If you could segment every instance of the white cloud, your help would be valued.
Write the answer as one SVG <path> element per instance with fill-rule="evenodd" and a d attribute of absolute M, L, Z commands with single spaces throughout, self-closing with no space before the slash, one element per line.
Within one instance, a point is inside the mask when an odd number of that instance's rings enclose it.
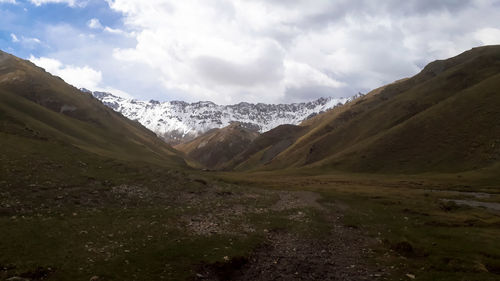
<path fill-rule="evenodd" d="M 32 48 L 42 43 L 40 39 L 33 37 L 28 37 L 22 36 L 19 38 L 16 34 L 12 33 L 10 35 L 12 43 L 19 43 L 25 46 L 26 47 L 30 47 Z"/>
<path fill-rule="evenodd" d="M 165 1 L 157 0 L 148 2 L 124 0 L 110 1 L 111 8 L 124 13 L 126 26 L 134 30 L 138 30 L 136 38 L 138 43 L 135 47 L 126 49 L 120 48 L 115 50 L 114 57 L 119 60 L 136 63 L 144 63 L 157 70 L 167 90 L 185 92 L 191 100 L 202 99 L 210 99 L 219 102 L 238 102 L 244 99 L 254 101 L 276 101 L 282 99 L 287 85 L 293 78 L 285 76 L 295 72 L 284 70 L 284 63 L 287 50 L 280 42 L 264 33 L 273 25 L 281 26 L 280 21 L 299 17 L 300 10 L 288 15 L 285 7 L 276 12 L 260 2 L 236 1 L 232 2 L 220 1 Z M 325 87 L 337 87 L 341 83 L 325 83 L 327 76 L 311 65 L 308 74 L 315 73 L 315 83 L 321 80 Z M 282 32 L 292 32 L 289 27 L 283 26 Z M 292 64 L 295 58 L 287 58 Z M 306 63 L 298 60 L 297 64 Z M 270 96 L 270 91 L 276 92 Z"/>
<path fill-rule="evenodd" d="M 65 65 L 59 61 L 55 59 L 45 57 L 41 57 L 37 58 L 33 56 L 30 56 L 29 60 L 38 66 L 42 67 L 48 72 L 52 74 L 60 77 L 68 83 L 73 85 L 78 88 L 97 89 L 99 85 L 102 80 L 102 73 L 91 68 L 87 66 L 82 67 L 78 67 L 70 65 Z"/>
<path fill-rule="evenodd" d="M 33 38 L 25 37 L 23 36 L 22 38 L 23 42 L 28 43 L 32 43 L 41 44 L 41 41 L 37 38 Z"/>
<path fill-rule="evenodd" d="M 108 26 L 106 26 L 105 28 L 104 26 L 104 31 L 111 34 L 117 35 L 121 35 L 127 37 L 133 37 L 136 35 L 135 32 L 127 32 L 121 29 L 116 28 L 112 28 Z"/>
<path fill-rule="evenodd" d="M 95 30 L 79 29 L 69 22 L 47 27 L 44 35 L 39 35 L 44 47 L 50 41 L 50 52 L 42 55 L 76 66 L 86 65 L 102 73 L 102 80 L 95 85 L 101 88 L 125 89 L 137 98 L 166 100 L 179 99 L 190 101 L 211 100 L 220 103 L 234 103 L 242 101 L 261 102 L 294 102 L 324 96 L 347 96 L 366 91 L 401 78 L 413 75 L 432 60 L 448 58 L 468 49 L 480 45 L 498 43 L 499 33 L 498 15 L 499 1 L 474 0 L 452 1 L 410 0 L 406 1 L 392 0 L 383 1 L 357 0 L 251 0 L 106 0 L 113 12 L 121 13 L 123 22 L 114 22 L 112 27 L 104 25 L 95 18 L 86 23 Z M 72 0 L 31 0 L 40 4 L 54 2 L 77 6 L 86 1 Z M 36 43 L 32 41 L 32 48 L 36 48 Z"/>
<path fill-rule="evenodd" d="M 6 3 L 13 4 L 17 4 L 16 0 L 0 0 L 0 3 Z"/>
<path fill-rule="evenodd" d="M 99 91 L 110 92 L 118 96 L 126 98 L 131 98 L 132 96 L 126 92 L 112 87 L 102 85 L 102 73 L 88 66 L 78 67 L 80 66 L 65 65 L 60 61 L 56 59 L 44 57 L 35 57 L 31 54 L 29 60 L 38 66 L 44 68 L 47 72 L 60 77 L 68 83 L 78 88 L 85 88 L 94 91 Z"/>
<path fill-rule="evenodd" d="M 497 29 L 482 29 L 485 24 L 496 22 L 496 16 L 488 1 L 476 0 L 435 2 L 431 1 L 388 1 L 381 4 L 366 0 L 350 1 L 295 0 L 291 1 L 197 0 L 174 1 L 170 0 L 107 0 L 111 8 L 123 14 L 126 29 L 135 31 L 136 46 L 132 48 L 116 48 L 113 53 L 114 59 L 128 63 L 146 65 L 157 72 L 167 92 L 183 92 L 191 100 L 208 98 L 220 102 L 237 102 L 246 99 L 252 101 L 296 101 L 320 94 L 349 96 L 416 73 L 431 60 L 449 57 L 479 44 L 488 44 L 498 39 Z M 309 90 L 291 96 L 287 94 L 290 88 Z M 320 89 L 318 93 L 308 92 Z M 479 19 L 471 22 L 471 18 Z"/>
<path fill-rule="evenodd" d="M 112 28 L 108 26 L 103 26 L 100 21 L 96 18 L 92 18 L 87 22 L 87 26 L 92 29 L 96 29 L 101 30 L 108 33 L 118 35 L 123 35 L 128 37 L 132 37 L 136 34 L 133 32 L 125 32 L 124 30 L 117 28 Z"/>
<path fill-rule="evenodd" d="M 87 2 L 88 1 L 80 0 L 30 0 L 31 3 L 37 6 L 41 6 L 41 5 L 54 3 L 57 4 L 65 4 L 71 7 L 77 7 L 75 6 L 82 7 L 86 6 Z"/>
<path fill-rule="evenodd" d="M 10 34 L 12 41 L 12 42 L 16 43 L 20 41 L 19 40 L 15 34 L 13 33 Z"/>
<path fill-rule="evenodd" d="M 285 88 L 298 88 L 306 86 L 320 86 L 325 87 L 338 88 L 344 86 L 343 83 L 329 77 L 327 75 L 308 65 L 303 63 L 299 63 L 291 61 L 285 61 Z"/>
<path fill-rule="evenodd" d="M 103 29 L 107 32 L 111 33 L 120 34 L 125 33 L 122 30 L 118 29 L 114 29 L 107 26 Z"/>
<path fill-rule="evenodd" d="M 101 23 L 100 22 L 97 18 L 93 18 L 91 19 L 87 22 L 87 26 L 93 29 L 101 29 L 102 27 Z"/>
<path fill-rule="evenodd" d="M 483 44 L 488 45 L 500 44 L 500 29 L 496 28 L 492 28 L 491 27 L 487 28 L 484 28 L 479 30 L 475 33 L 475 37 L 483 43 Z"/>

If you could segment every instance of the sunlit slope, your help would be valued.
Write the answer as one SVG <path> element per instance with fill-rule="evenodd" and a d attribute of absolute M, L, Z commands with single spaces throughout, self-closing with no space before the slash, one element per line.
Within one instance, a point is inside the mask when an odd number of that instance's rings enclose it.
<path fill-rule="evenodd" d="M 2 137 L 0 142 L 10 142 L 3 145 L 3 149 L 24 150 L 23 146 L 32 146 L 35 142 L 43 154 L 44 143 L 48 147 L 57 144 L 71 147 L 83 153 L 91 153 L 95 155 L 119 160 L 148 162 L 165 166 L 185 166 L 184 162 L 174 149 L 157 138 L 154 134 L 137 123 L 129 120 L 108 108 L 88 94 L 83 93 L 69 85 L 59 78 L 51 75 L 33 64 L 2 52 L 0 56 L 0 133 Z"/>
<path fill-rule="evenodd" d="M 235 157 L 225 165 L 225 169 L 243 170 L 247 170 L 259 167 L 267 164 L 277 155 L 286 149 L 296 141 L 303 134 L 308 131 L 309 127 L 305 126 L 285 125 L 281 125 L 274 129 L 264 133 L 259 136 L 251 143 L 250 143 L 246 149 Z"/>
<path fill-rule="evenodd" d="M 451 172 L 477 169 L 498 163 L 500 148 L 500 46 L 487 46 L 473 49 L 448 60 L 436 61 L 427 66 L 417 75 L 409 79 L 399 81 L 376 90 L 342 107 L 334 109 L 303 124 L 313 128 L 261 169 L 279 169 L 304 166 L 326 170 L 340 170 L 358 172 L 403 172 L 408 173 L 431 172 Z"/>
<path fill-rule="evenodd" d="M 221 129 L 213 129 L 187 143 L 180 144 L 174 147 L 184 153 L 188 158 L 198 164 L 202 167 L 210 169 L 220 169 L 225 166 L 227 162 L 246 149 L 259 134 L 257 131 L 246 128 L 241 124 L 236 122 Z"/>

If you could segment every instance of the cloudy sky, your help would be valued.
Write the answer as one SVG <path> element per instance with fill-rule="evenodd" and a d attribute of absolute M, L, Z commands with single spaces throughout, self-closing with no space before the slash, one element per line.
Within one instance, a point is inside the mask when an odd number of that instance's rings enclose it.
<path fill-rule="evenodd" d="M 431 61 L 450 57 L 476 46 L 500 43 L 500 0 L 380 0 L 107 0 L 0 0 L 0 49 L 30 60 L 78 87 L 108 91 L 124 96 L 142 99 L 199 101 L 208 100 L 223 104 L 236 103 L 241 101 L 283 103 L 311 100 L 322 96 L 347 97 L 417 73 L 424 66 Z"/>

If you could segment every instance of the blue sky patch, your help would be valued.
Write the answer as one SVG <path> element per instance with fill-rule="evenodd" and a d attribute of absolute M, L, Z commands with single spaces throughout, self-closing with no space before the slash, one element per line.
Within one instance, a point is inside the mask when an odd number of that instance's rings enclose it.
<path fill-rule="evenodd" d="M 0 48 L 15 55 L 23 58 L 27 58 L 31 55 L 38 56 L 42 56 L 55 51 L 56 46 L 52 46 L 47 37 L 50 37 L 48 27 L 59 26 L 70 26 L 73 30 L 77 30 L 82 32 L 91 32 L 87 24 L 90 19 L 97 18 L 103 26 L 108 26 L 115 29 L 123 27 L 121 14 L 111 10 L 105 1 L 95 0 L 89 1 L 83 6 L 75 6 L 71 7 L 63 3 L 48 3 L 43 5 L 37 6 L 28 1 L 21 1 L 17 0 L 16 4 L 6 3 L 0 3 Z"/>

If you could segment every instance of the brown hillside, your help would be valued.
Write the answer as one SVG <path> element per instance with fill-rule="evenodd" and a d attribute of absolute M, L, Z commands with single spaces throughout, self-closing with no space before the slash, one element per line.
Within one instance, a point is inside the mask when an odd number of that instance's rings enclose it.
<path fill-rule="evenodd" d="M 432 62 L 415 76 L 380 88 L 346 105 L 317 116 L 304 122 L 303 126 L 310 128 L 291 145 L 275 157 L 265 166 L 261 165 L 259 169 L 280 169 L 305 166 L 316 169 L 327 170 L 340 170 L 358 172 L 390 172 L 417 173 L 430 171 L 439 172 L 451 172 L 471 170 L 493 165 L 499 161 L 500 141 L 500 46 L 488 46 L 473 49 L 450 59 Z"/>
<path fill-rule="evenodd" d="M 12 166 L 22 153 L 34 163 L 41 159 L 55 163 L 65 160 L 66 166 L 81 165 L 82 159 L 89 157 L 93 159 L 141 162 L 171 167 L 185 167 L 184 161 L 173 148 L 161 141 L 151 132 L 136 122 L 131 121 L 110 109 L 88 94 L 82 92 L 58 78 L 29 62 L 0 51 L 0 142 L 3 152 L 2 162 Z M 10 171 L 4 170 L 8 176 L 16 176 Z M 22 164 L 30 165 L 29 160 Z"/>
<path fill-rule="evenodd" d="M 177 145 L 175 148 L 185 153 L 188 158 L 198 163 L 203 167 L 210 169 L 221 169 L 225 164 L 247 148 L 253 140 L 259 136 L 259 133 L 253 130 L 247 128 L 242 124 L 235 122 L 228 126 L 221 129 L 213 129 L 189 142 Z"/>

